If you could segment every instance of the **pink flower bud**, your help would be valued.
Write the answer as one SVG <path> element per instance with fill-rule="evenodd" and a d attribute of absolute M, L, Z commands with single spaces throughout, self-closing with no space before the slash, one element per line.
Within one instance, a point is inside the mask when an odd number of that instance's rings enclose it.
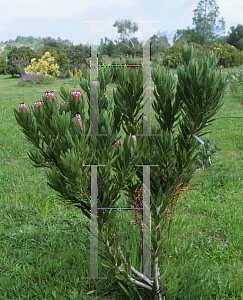
<path fill-rule="evenodd" d="M 71 95 L 73 99 L 73 101 L 75 101 L 76 96 L 79 102 L 80 105 L 80 100 L 81 92 L 79 91 L 75 91 L 77 90 L 70 92 Z"/>
<path fill-rule="evenodd" d="M 83 130 L 82 125 L 82 121 L 79 111 L 77 111 L 75 119 L 75 123 L 76 127 L 79 122 L 81 129 L 82 130 Z"/>
<path fill-rule="evenodd" d="M 48 98 L 51 98 L 53 103 L 55 103 L 55 93 L 53 91 L 47 92 L 49 91 L 45 92 L 45 95 L 44 96 L 46 101 Z"/>
<path fill-rule="evenodd" d="M 28 120 L 28 115 L 27 108 L 25 104 L 26 103 L 20 103 L 19 108 L 19 112 L 22 116 L 22 110 L 25 109 L 27 114 L 27 118 Z"/>
<path fill-rule="evenodd" d="M 132 137 L 134 141 L 134 146 L 136 141 L 136 136 L 134 135 L 132 135 Z"/>
<path fill-rule="evenodd" d="M 119 142 L 120 141 L 117 141 L 114 145 L 116 147 L 117 147 L 118 150 Z"/>
<path fill-rule="evenodd" d="M 93 80 L 92 83 L 95 87 L 95 88 L 99 88 L 97 87 L 100 86 L 99 80 L 97 79 L 98 80 Z"/>
<path fill-rule="evenodd" d="M 43 101 L 36 101 L 38 102 L 34 102 L 34 108 L 36 105 L 40 113 L 40 107 L 44 104 Z"/>

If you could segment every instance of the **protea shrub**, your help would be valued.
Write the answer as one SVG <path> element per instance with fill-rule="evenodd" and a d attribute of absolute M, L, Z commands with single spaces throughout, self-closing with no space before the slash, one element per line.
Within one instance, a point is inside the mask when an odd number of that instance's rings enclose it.
<path fill-rule="evenodd" d="M 28 120 L 28 115 L 27 108 L 25 104 L 26 103 L 21 102 L 23 103 L 20 103 L 19 108 L 19 113 L 22 114 L 22 110 L 25 109 L 27 114 L 27 118 Z"/>
<path fill-rule="evenodd" d="M 51 98 L 53 103 L 55 103 L 55 93 L 52 91 L 47 91 L 47 93 L 46 91 L 44 95 L 45 99 L 46 100 L 49 98 Z"/>
<path fill-rule="evenodd" d="M 118 150 L 119 142 L 120 141 L 117 141 L 114 145 L 116 147 L 117 147 Z"/>
<path fill-rule="evenodd" d="M 37 101 L 35 102 L 34 103 L 34 108 L 36 105 L 40 113 L 40 107 L 45 103 L 42 101 Z"/>
<path fill-rule="evenodd" d="M 77 127 L 77 124 L 80 124 L 81 130 L 83 130 L 82 125 L 82 121 L 79 111 L 77 111 L 75 119 L 75 124 Z"/>
<path fill-rule="evenodd" d="M 75 91 L 71 91 L 70 93 L 73 99 L 73 101 L 75 101 L 76 96 L 79 102 L 80 105 L 80 97 L 82 97 L 81 91 L 77 90 L 79 91 L 76 90 Z"/>

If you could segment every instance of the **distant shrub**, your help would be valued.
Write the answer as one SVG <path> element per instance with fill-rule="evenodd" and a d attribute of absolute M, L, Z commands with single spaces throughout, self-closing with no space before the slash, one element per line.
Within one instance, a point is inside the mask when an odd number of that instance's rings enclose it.
<path fill-rule="evenodd" d="M 8 75 L 7 74 L 6 70 L 7 66 L 6 59 L 3 55 L 0 55 L 0 74 Z"/>
<path fill-rule="evenodd" d="M 32 86 L 38 84 L 45 84 L 52 83 L 54 82 L 54 78 L 52 76 L 39 73 L 34 73 L 32 74 L 28 74 L 24 75 L 18 83 L 19 86 Z"/>
<path fill-rule="evenodd" d="M 54 64 L 54 57 L 51 57 L 51 56 L 50 52 L 46 52 L 44 56 L 40 59 L 38 63 L 37 63 L 35 58 L 31 59 L 31 65 L 26 68 L 25 71 L 26 74 L 41 73 L 47 75 L 55 76 L 55 75 L 59 76 L 60 74 L 59 68 L 58 64 Z"/>
<path fill-rule="evenodd" d="M 181 60 L 181 46 L 187 43 L 185 39 L 182 38 L 175 42 L 173 46 L 165 49 L 165 53 L 162 57 L 164 66 L 168 66 L 172 68 L 177 68 L 182 61 Z M 207 49 L 205 45 L 203 46 L 196 43 L 188 43 L 189 46 L 194 45 L 194 49 L 198 50 L 197 51 L 197 57 L 202 57 L 204 51 L 207 51 Z"/>
<path fill-rule="evenodd" d="M 60 70 L 60 75 L 57 77 L 64 78 L 68 78 L 69 76 L 69 59 L 67 57 L 66 53 L 60 52 L 59 55 L 56 55 L 55 60 L 55 61 L 58 65 L 60 67 L 59 72 Z"/>
<path fill-rule="evenodd" d="M 238 66 L 242 64 L 243 51 L 241 51 L 242 53 L 239 52 L 236 47 L 233 46 L 226 43 L 225 42 L 224 46 L 220 44 L 215 43 L 210 46 L 210 50 L 216 51 L 220 58 L 218 64 L 219 65 L 221 65 L 227 68 L 230 67 L 234 66 Z"/>
<path fill-rule="evenodd" d="M 38 59 L 41 58 L 41 55 L 29 47 L 27 46 L 22 46 L 17 48 L 16 46 L 13 46 L 7 54 L 7 66 L 6 70 L 7 74 L 11 74 L 13 78 L 15 75 L 19 75 L 21 76 L 24 74 L 21 74 L 20 70 L 18 70 L 16 66 L 14 66 L 12 62 L 19 59 L 19 57 L 25 57 L 26 61 L 27 59 L 30 64 L 31 59 L 34 58 Z"/>

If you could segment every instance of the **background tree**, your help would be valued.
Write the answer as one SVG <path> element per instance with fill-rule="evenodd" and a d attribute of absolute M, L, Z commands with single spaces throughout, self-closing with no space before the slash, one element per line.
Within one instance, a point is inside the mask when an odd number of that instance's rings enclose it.
<path fill-rule="evenodd" d="M 201 0 L 198 5 L 197 7 L 198 8 L 193 11 L 194 13 L 193 24 L 196 24 L 195 32 L 200 32 L 204 38 L 202 44 L 206 44 L 207 47 L 219 37 L 219 36 L 215 34 L 215 32 L 219 32 L 223 30 L 225 30 L 225 22 L 223 18 L 217 22 L 221 23 L 221 27 L 220 28 L 218 24 L 216 27 L 216 19 L 218 18 L 219 12 L 219 7 L 216 5 L 215 0 Z"/>
<path fill-rule="evenodd" d="M 120 21 L 116 21 L 113 26 L 114 27 L 118 27 L 118 33 L 121 33 L 120 40 L 125 41 L 129 40 L 127 39 L 130 35 L 131 33 L 134 34 L 138 29 L 138 27 L 136 23 L 132 23 L 134 24 L 132 25 L 130 20 L 125 20 Z"/>
<path fill-rule="evenodd" d="M 118 49 L 119 47 L 122 51 L 122 53 L 131 55 L 132 54 L 134 49 L 135 49 L 135 46 L 134 41 L 136 44 L 135 39 L 132 39 L 130 43 L 129 42 L 129 38 L 132 33 L 134 35 L 138 28 L 137 24 L 135 23 L 132 24 L 130 20 L 123 20 L 121 21 L 116 21 L 113 26 L 118 28 L 118 33 L 120 33 L 121 34 L 119 39 L 117 40 L 119 41 L 118 44 L 123 44 L 121 45 L 123 46 L 119 45 Z M 132 49 L 131 47 L 132 44 Z M 127 50 L 127 54 L 126 52 Z"/>
<path fill-rule="evenodd" d="M 90 58 L 90 48 L 89 46 L 80 44 L 76 46 L 72 45 L 70 47 L 66 46 L 62 52 L 65 53 L 69 61 L 69 68 L 71 72 L 75 73 L 75 67 L 76 67 L 78 71 L 79 69 L 82 71 L 83 75 L 87 65 L 86 62 L 86 58 Z"/>
<path fill-rule="evenodd" d="M 118 53 L 122 53 L 124 55 L 133 55 L 133 50 L 134 50 L 132 45 L 131 42 L 123 40 L 123 41 L 118 43 L 116 46 L 116 51 L 117 53 L 112 56 L 114 57 L 118 57 Z"/>
<path fill-rule="evenodd" d="M 116 53 L 115 48 L 116 48 L 112 40 L 109 40 L 106 36 L 105 38 L 105 42 L 104 42 L 102 37 L 101 42 L 101 43 L 99 47 L 100 56 L 101 55 L 105 55 L 112 56 L 115 51 Z"/>
<path fill-rule="evenodd" d="M 194 42 L 198 44 L 203 45 L 204 39 L 204 37 L 200 31 L 197 32 L 194 28 L 190 29 L 188 25 L 187 29 L 178 29 L 173 38 L 173 43 L 174 43 L 180 39 L 182 39 L 182 38 L 188 43 Z"/>
<path fill-rule="evenodd" d="M 57 41 L 56 40 L 51 38 L 52 37 L 47 37 L 49 38 L 46 38 L 42 41 L 44 41 L 44 46 L 50 46 L 51 48 L 55 48 L 57 45 Z"/>
<path fill-rule="evenodd" d="M 50 37 L 43 39 L 44 45 L 41 49 L 42 53 L 43 56 L 45 52 L 51 52 L 52 49 L 55 49 L 58 55 L 64 48 L 64 45 L 63 44 L 58 42 L 54 39 L 53 39 Z"/>
<path fill-rule="evenodd" d="M 72 46 L 71 45 L 69 42 L 69 45 L 58 42 L 56 48 L 55 46 L 55 50 L 56 50 L 58 55 L 59 55 L 61 51 L 62 53 L 64 49 L 67 49 Z"/>
<path fill-rule="evenodd" d="M 64 78 L 68 78 L 69 76 L 69 60 L 66 55 L 66 53 L 60 52 L 58 56 L 57 54 L 55 57 L 55 64 L 56 62 L 59 66 L 59 69 L 60 73 L 59 77 Z"/>
<path fill-rule="evenodd" d="M 236 47 L 237 49 L 242 50 L 243 50 L 243 25 L 238 24 L 236 28 L 234 26 L 230 27 L 230 28 L 232 32 L 228 32 L 229 36 L 228 35 L 227 43 Z"/>
<path fill-rule="evenodd" d="M 51 51 L 52 47 L 48 45 L 44 46 L 40 49 L 42 54 L 44 55 L 44 53 L 49 52 Z"/>
<path fill-rule="evenodd" d="M 221 36 L 215 39 L 215 43 L 223 45 L 226 43 L 227 43 L 228 36 Z"/>
<path fill-rule="evenodd" d="M 51 56 L 55 58 L 57 54 L 57 52 L 53 47 L 50 51 Z"/>
<path fill-rule="evenodd" d="M 135 56 L 140 56 L 140 58 L 143 54 L 143 50 L 142 43 L 143 45 L 142 41 L 141 43 L 139 42 L 137 37 L 132 37 L 129 41 L 129 47 L 132 51 L 131 55 L 134 57 Z M 127 54 L 129 54 L 128 52 Z"/>
<path fill-rule="evenodd" d="M 157 53 L 164 53 L 166 48 L 170 47 L 170 45 L 166 36 L 166 32 L 162 32 L 164 33 L 162 35 L 160 32 L 159 30 L 156 35 L 155 33 L 151 38 L 150 40 L 151 44 L 151 55 L 153 55 Z"/>
<path fill-rule="evenodd" d="M 105 54 L 104 51 L 105 44 L 103 38 L 101 38 L 100 43 L 100 45 L 98 47 L 100 54 L 103 55 Z"/>
<path fill-rule="evenodd" d="M 5 56 L 1 55 L 0 56 L 0 74 L 2 74 L 6 75 L 7 73 L 6 71 L 7 65 Z"/>
<path fill-rule="evenodd" d="M 115 51 L 115 47 L 114 43 L 110 40 L 106 48 L 107 55 L 112 56 Z"/>
<path fill-rule="evenodd" d="M 14 58 L 18 59 L 19 56 L 24 57 L 30 63 L 31 63 L 31 59 L 34 58 L 40 59 L 41 57 L 41 55 L 37 53 L 29 47 L 25 46 L 22 46 L 18 48 L 15 46 L 10 48 L 12 49 L 10 50 L 9 51 L 7 55 L 7 70 L 6 68 L 7 73 L 12 75 L 13 78 L 15 74 L 17 75 L 21 75 L 18 69 L 12 65 L 12 61 L 16 59 Z"/>

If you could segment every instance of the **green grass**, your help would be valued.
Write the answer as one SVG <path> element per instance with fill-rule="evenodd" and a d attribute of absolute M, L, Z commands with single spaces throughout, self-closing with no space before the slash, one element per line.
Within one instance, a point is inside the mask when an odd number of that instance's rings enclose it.
<path fill-rule="evenodd" d="M 1 75 L 0 80 L 0 157 L 0 196 L 0 276 L 0 299 L 128 299 L 111 272 L 102 266 L 99 258 L 99 276 L 108 278 L 101 280 L 81 279 L 81 277 L 89 277 L 90 247 L 90 235 L 85 226 L 89 223 L 78 209 L 71 206 L 67 207 L 60 202 L 56 192 L 49 187 L 43 169 L 37 169 L 32 166 L 27 153 L 31 148 L 15 119 L 13 109 L 18 107 L 20 102 L 24 102 L 28 107 L 40 99 L 44 92 L 51 90 L 57 94 L 57 101 L 63 101 L 59 95 L 60 87 L 69 80 L 57 80 L 52 84 L 28 88 L 16 86 L 19 78 Z M 213 132 L 202 138 L 212 137 L 221 151 L 222 156 L 204 171 L 196 171 L 194 178 L 189 184 L 190 188 L 179 199 L 169 237 L 166 229 L 164 243 L 164 255 L 160 262 L 162 272 L 177 258 L 177 262 L 171 273 L 171 279 L 182 277 L 180 290 L 168 293 L 166 299 L 243 299 L 243 233 L 242 203 L 243 195 L 243 177 L 242 170 L 243 138 L 242 119 L 238 118 L 217 119 L 209 129 Z M 134 213 L 117 212 L 117 222 L 121 236 L 129 236 L 128 246 L 134 247 L 140 243 L 139 229 L 129 222 L 134 221 Z M 224 104 L 216 116 L 243 116 L 243 94 L 226 95 L 223 100 Z M 44 225 L 43 218 L 46 204 L 49 200 L 49 208 Z M 108 88 L 108 97 L 112 97 L 112 90 L 116 85 L 111 83 Z M 152 123 L 156 122 L 152 108 Z M 144 294 L 142 299 L 152 299 Z M 222 269 L 212 273 L 216 269 L 223 265 Z M 176 69 L 169 72 L 176 73 Z M 125 200 L 121 196 L 121 203 Z"/>

